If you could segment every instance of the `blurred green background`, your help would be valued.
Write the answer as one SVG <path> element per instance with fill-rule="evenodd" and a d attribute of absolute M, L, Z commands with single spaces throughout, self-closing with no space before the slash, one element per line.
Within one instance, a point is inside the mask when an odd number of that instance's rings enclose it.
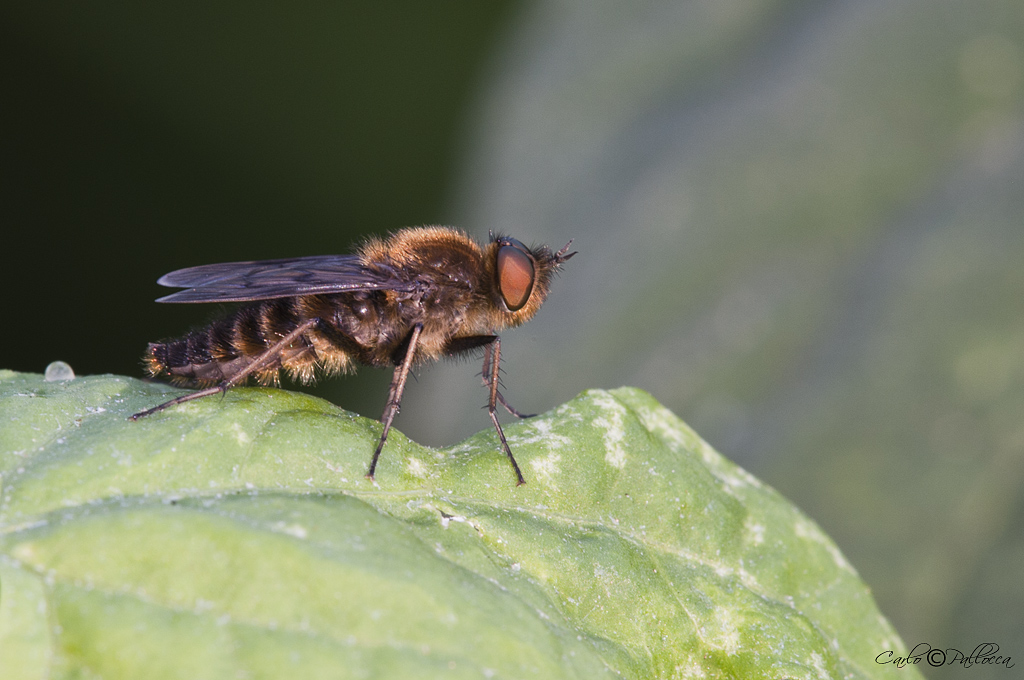
<path fill-rule="evenodd" d="M 350 3 L 312 9 L 219 2 L 185 8 L 116 3 L 6 3 L 0 10 L 1 216 L 5 236 L 3 366 L 35 373 L 60 358 L 82 373 L 140 374 L 138 357 L 148 341 L 181 333 L 217 313 L 213 308 L 155 305 L 157 276 L 175 268 L 209 262 L 343 252 L 360 236 L 410 225 L 453 222 L 483 239 L 490 228 L 558 247 L 572 237 L 578 250 L 535 321 L 503 337 L 506 395 L 522 411 L 545 410 L 590 387 L 633 385 L 649 390 L 718 448 L 793 499 L 839 543 L 907 642 L 970 650 L 986 640 L 1024 662 L 1024 243 L 1024 4 L 1016 0 L 569 2 Z M 397 426 L 422 442 L 440 446 L 487 426 L 476 360 L 423 370 L 409 390 Z M 316 388 L 335 403 L 375 418 L 383 408 L 388 375 L 365 371 Z M 1008 677 L 1004 668 L 974 667 L 972 677 Z M 960 677 L 956 668 L 924 669 L 929 678 Z"/>

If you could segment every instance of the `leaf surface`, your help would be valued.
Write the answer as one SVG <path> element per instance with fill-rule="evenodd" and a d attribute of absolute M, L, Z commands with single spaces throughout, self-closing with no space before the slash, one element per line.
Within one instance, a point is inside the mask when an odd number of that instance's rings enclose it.
<path fill-rule="evenodd" d="M 906 651 L 850 565 L 816 525 L 775 492 L 715 452 L 680 420 L 639 389 L 590 390 L 547 414 L 508 425 L 505 432 L 528 481 L 519 488 L 491 430 L 445 450 L 420 447 L 393 430 L 373 483 L 363 477 L 381 426 L 302 393 L 247 388 L 184 404 L 132 423 L 127 417 L 180 391 L 114 375 L 47 383 L 38 375 L 0 372 L 0 673 L 4 678 L 85 677 L 122 678 L 333 678 L 342 677 L 647 678 L 724 677 L 768 678 L 883 677 L 916 672 L 874 662 L 884 650 Z"/>

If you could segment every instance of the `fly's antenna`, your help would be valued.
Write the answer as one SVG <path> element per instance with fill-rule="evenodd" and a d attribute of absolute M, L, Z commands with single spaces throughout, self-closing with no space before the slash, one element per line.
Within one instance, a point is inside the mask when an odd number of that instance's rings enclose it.
<path fill-rule="evenodd" d="M 561 249 L 554 254 L 553 260 L 555 264 L 560 264 L 571 258 L 579 252 L 577 250 L 570 253 L 567 252 L 571 245 L 574 239 L 570 239 L 570 241 Z"/>

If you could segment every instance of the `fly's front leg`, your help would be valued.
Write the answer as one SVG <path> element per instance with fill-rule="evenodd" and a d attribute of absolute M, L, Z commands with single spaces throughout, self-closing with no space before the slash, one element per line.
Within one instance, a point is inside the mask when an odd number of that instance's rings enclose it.
<path fill-rule="evenodd" d="M 383 432 L 372 458 L 366 477 L 372 480 L 379 457 L 384 446 L 393 421 L 399 410 L 401 401 L 405 386 L 411 367 L 418 341 L 423 328 L 422 324 L 416 324 L 413 328 L 408 347 L 402 362 L 395 369 L 389 391 L 388 401 L 381 419 L 383 426 Z"/>
<path fill-rule="evenodd" d="M 502 447 L 512 466 L 517 479 L 517 484 L 521 485 L 525 483 L 520 469 L 511 451 L 496 414 L 496 407 L 499 402 L 513 415 L 520 418 L 531 417 L 519 412 L 508 404 L 498 389 L 500 365 L 500 338 L 496 335 L 476 335 L 451 339 L 444 350 L 450 356 L 455 356 L 480 347 L 484 347 L 483 365 L 481 373 L 483 385 L 488 388 L 488 401 L 487 406 L 489 415 L 501 441 Z"/>
<path fill-rule="evenodd" d="M 181 396 L 140 412 L 134 414 L 129 418 L 134 421 L 165 409 L 172 406 L 219 393 L 224 393 L 228 389 L 246 381 L 249 376 L 255 372 L 269 367 L 279 360 L 282 351 L 299 338 L 314 325 L 319 321 L 316 317 L 304 321 L 280 340 L 259 355 L 247 366 L 237 374 L 215 386 L 202 389 L 196 392 Z"/>
<path fill-rule="evenodd" d="M 515 416 L 525 417 L 510 407 L 498 391 L 498 387 L 500 360 L 500 338 L 495 335 L 493 341 L 486 346 L 482 373 L 485 386 L 489 387 L 488 409 L 489 415 L 497 432 L 503 448 L 512 466 L 517 478 L 517 485 L 525 484 L 524 478 L 507 442 L 505 435 L 496 415 L 496 408 L 498 401 Z"/>
<path fill-rule="evenodd" d="M 534 414 L 525 414 L 520 412 L 509 404 L 501 393 L 497 388 L 499 381 L 499 370 L 497 358 L 493 362 L 494 369 L 492 377 L 492 351 L 495 357 L 500 357 L 500 338 L 497 336 L 493 336 L 494 339 L 489 344 L 485 345 L 485 349 L 482 372 L 481 373 L 484 386 L 492 389 L 497 401 L 512 415 L 518 418 L 523 419 L 537 416 Z"/>

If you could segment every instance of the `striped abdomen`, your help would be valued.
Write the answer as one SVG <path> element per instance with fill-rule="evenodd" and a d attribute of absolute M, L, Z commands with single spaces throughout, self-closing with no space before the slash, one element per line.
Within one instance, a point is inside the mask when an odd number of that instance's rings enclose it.
<path fill-rule="evenodd" d="M 216 321 L 204 329 L 192 332 L 182 338 L 166 342 L 150 344 L 143 361 L 150 376 L 163 379 L 181 386 L 196 387 L 215 385 L 232 379 L 296 328 L 305 320 L 333 310 L 329 300 L 306 298 L 271 299 L 241 308 L 233 316 Z M 348 352 L 338 345 L 337 338 L 326 338 L 320 324 L 312 328 L 278 351 L 267 366 L 253 373 L 259 383 L 265 385 L 278 385 L 280 369 L 285 369 L 293 379 L 306 384 L 311 381 L 318 366 L 330 372 L 345 370 L 351 364 Z"/>

